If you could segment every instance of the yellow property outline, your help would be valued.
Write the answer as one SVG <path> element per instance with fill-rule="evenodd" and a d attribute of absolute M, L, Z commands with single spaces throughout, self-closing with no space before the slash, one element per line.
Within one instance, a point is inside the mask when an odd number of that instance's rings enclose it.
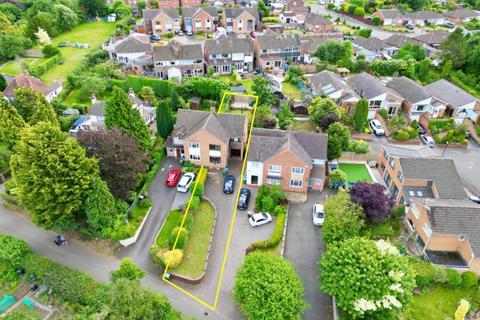
<path fill-rule="evenodd" d="M 170 264 L 172 255 L 169 256 L 164 272 L 161 279 L 209 309 L 215 311 L 217 306 L 219 295 L 227 258 L 230 243 L 236 218 L 238 201 L 239 201 L 240 191 L 243 185 L 243 178 L 246 166 L 252 131 L 258 103 L 258 96 L 246 94 L 242 94 L 230 92 L 225 92 L 222 98 L 218 113 L 221 113 L 226 96 L 232 96 L 249 97 L 255 99 L 255 104 L 253 110 L 248 136 L 245 155 L 242 166 L 240 177 L 240 181 L 236 198 L 233 215 L 229 230 L 226 247 L 225 247 L 221 270 L 213 305 L 206 302 L 169 280 L 165 278 Z M 194 183 L 194 187 L 186 208 L 178 233 L 173 246 L 172 251 L 176 248 L 177 242 L 179 238 L 181 229 L 185 222 L 191 203 L 192 199 L 197 187 L 198 180 Z M 198 176 L 205 169 L 201 166 Z"/>

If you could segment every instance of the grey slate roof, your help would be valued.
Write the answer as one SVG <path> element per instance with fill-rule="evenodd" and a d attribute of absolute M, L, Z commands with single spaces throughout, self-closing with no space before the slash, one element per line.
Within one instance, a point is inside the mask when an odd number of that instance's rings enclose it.
<path fill-rule="evenodd" d="M 421 11 L 416 11 L 411 13 L 407 13 L 406 16 L 407 18 L 417 20 L 423 20 L 442 19 L 443 17 L 443 15 L 439 13 L 433 11 L 423 10 L 419 10 Z"/>
<path fill-rule="evenodd" d="M 300 48 L 301 44 L 300 37 L 298 34 L 284 34 L 269 33 L 262 35 L 257 35 L 257 39 L 260 49 L 276 49 L 278 48 L 283 49 L 291 47 L 296 47 Z"/>
<path fill-rule="evenodd" d="M 332 87 L 337 91 L 343 90 L 343 98 L 360 98 L 353 88 L 345 81 L 342 77 L 335 73 L 327 70 L 325 70 L 318 73 L 308 76 L 308 80 L 312 87 L 315 94 L 324 95 L 328 95 Z"/>
<path fill-rule="evenodd" d="M 397 92 L 407 101 L 412 104 L 425 100 L 431 97 L 431 96 L 423 87 L 413 80 L 403 76 L 402 77 L 398 77 L 388 82 L 387 86 L 394 89 Z"/>
<path fill-rule="evenodd" d="M 398 19 L 402 17 L 402 16 L 399 10 L 397 9 L 379 9 L 378 12 L 382 14 L 385 19 Z"/>
<path fill-rule="evenodd" d="M 400 48 L 410 43 L 417 43 L 409 37 L 406 36 L 401 34 L 393 34 L 388 38 L 384 40 L 385 43 L 392 46 L 399 48 Z"/>
<path fill-rule="evenodd" d="M 228 113 L 219 114 L 208 112 L 185 109 L 180 109 L 178 112 L 174 131 L 177 133 L 182 132 L 187 137 L 201 129 L 204 128 L 212 134 L 224 141 L 227 142 L 234 137 L 243 138 L 245 119 L 245 115 L 237 114 L 226 114 Z"/>
<path fill-rule="evenodd" d="M 470 94 L 454 84 L 444 79 L 441 79 L 437 81 L 425 86 L 425 90 L 431 95 L 443 101 L 456 108 L 461 107 L 474 101 L 480 101 L 480 99 Z"/>
<path fill-rule="evenodd" d="M 433 233 L 444 234 L 449 234 L 464 235 L 468 240 L 476 257 L 478 258 L 480 254 L 480 205 L 474 203 L 468 200 L 448 199 L 418 199 L 417 201 L 428 207 L 427 213 Z"/>
<path fill-rule="evenodd" d="M 231 35 L 233 36 L 222 36 L 216 39 L 212 39 L 206 40 L 205 45 L 208 54 L 221 54 L 244 53 L 253 53 L 253 41 L 249 37 L 241 38 Z"/>
<path fill-rule="evenodd" d="M 477 12 L 467 8 L 460 8 L 450 11 L 446 12 L 445 15 L 447 17 L 458 19 L 464 19 L 476 17 L 480 16 L 480 14 Z"/>
<path fill-rule="evenodd" d="M 166 46 L 158 47 L 153 48 L 153 61 L 178 60 L 190 60 L 203 59 L 203 52 L 201 44 L 182 45 L 176 42 L 172 42 Z"/>
<path fill-rule="evenodd" d="M 281 150 L 288 149 L 302 160 L 306 165 L 311 165 L 313 159 L 327 159 L 327 135 L 322 133 L 277 130 L 254 128 L 252 132 L 248 157 L 248 161 L 264 161 L 278 154 Z"/>
<path fill-rule="evenodd" d="M 152 52 L 152 46 L 149 40 L 148 35 L 133 34 L 121 40 L 114 44 L 114 52 L 119 53 L 129 53 L 148 52 Z"/>
<path fill-rule="evenodd" d="M 389 93 L 401 99 L 400 95 L 392 89 L 387 87 L 377 78 L 365 72 L 363 72 L 352 76 L 346 79 L 359 95 L 368 100 L 383 94 L 385 93 Z"/>
<path fill-rule="evenodd" d="M 383 149 L 387 152 L 389 156 L 403 158 L 422 158 L 433 157 L 437 154 L 429 147 L 425 145 L 403 145 L 387 144 L 383 144 Z"/>
<path fill-rule="evenodd" d="M 259 21 L 259 17 L 258 10 L 254 8 L 225 8 L 223 13 L 226 18 L 230 18 L 234 19 L 241 15 L 244 11 L 245 11 L 249 13 L 256 19 L 256 23 L 260 22 Z"/>
<path fill-rule="evenodd" d="M 380 50 L 385 48 L 388 47 L 384 41 L 380 39 L 375 37 L 366 38 L 360 37 L 355 38 L 352 43 L 360 47 L 370 50 Z"/>
<path fill-rule="evenodd" d="M 105 102 L 96 100 L 93 104 L 89 109 L 88 112 L 89 115 L 99 116 L 100 117 L 104 117 L 105 115 Z"/>
<path fill-rule="evenodd" d="M 145 21 L 146 20 L 151 20 L 157 16 L 162 12 L 166 14 L 168 16 L 173 19 L 177 19 L 181 17 L 180 16 L 178 9 L 174 8 L 162 8 L 160 9 L 143 9 L 142 11 L 142 15 Z"/>
<path fill-rule="evenodd" d="M 326 19 L 322 16 L 314 13 L 311 13 L 307 15 L 304 22 L 305 24 L 316 25 L 320 25 L 331 24 L 333 23 Z"/>
<path fill-rule="evenodd" d="M 190 18 L 196 15 L 202 11 L 206 12 L 209 15 L 214 18 L 218 18 L 218 13 L 216 8 L 212 7 L 205 7 L 207 8 L 199 7 L 186 7 L 182 9 L 182 12 L 183 18 Z"/>
<path fill-rule="evenodd" d="M 425 43 L 429 45 L 438 45 L 440 44 L 448 37 L 449 33 L 448 31 L 440 30 L 435 30 L 437 31 L 432 31 L 427 33 L 416 36 L 412 39 L 414 39 L 419 42 Z"/>
<path fill-rule="evenodd" d="M 399 159 L 403 174 L 405 179 L 427 180 L 433 182 L 438 193 L 439 198 L 460 199 L 466 198 L 466 194 L 464 190 L 453 160 L 451 159 L 430 159 L 408 158 L 401 158 Z"/>

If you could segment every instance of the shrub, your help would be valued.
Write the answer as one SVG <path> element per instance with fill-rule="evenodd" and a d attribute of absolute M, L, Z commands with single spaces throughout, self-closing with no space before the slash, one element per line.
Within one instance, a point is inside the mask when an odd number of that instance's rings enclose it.
<path fill-rule="evenodd" d="M 354 5 L 350 4 L 352 5 L 348 5 L 347 12 L 351 14 L 354 14 L 356 9 L 358 8 L 356 7 L 358 6 Z"/>
<path fill-rule="evenodd" d="M 10 171 L 10 160 L 12 153 L 8 148 L 8 147 L 0 145 L 0 173 L 2 173 L 5 175 L 9 175 Z"/>
<path fill-rule="evenodd" d="M 60 53 L 56 55 L 39 64 L 35 64 L 34 66 L 30 67 L 27 68 L 30 74 L 36 77 L 39 77 L 54 66 L 62 62 L 63 62 L 63 57 Z"/>
<path fill-rule="evenodd" d="M 400 141 L 405 141 L 410 139 L 410 136 L 408 132 L 404 129 L 402 129 L 395 131 L 393 134 L 394 139 Z"/>
<path fill-rule="evenodd" d="M 331 171 L 329 178 L 330 177 L 331 182 L 344 183 L 347 181 L 347 177 L 346 173 L 338 169 Z"/>
<path fill-rule="evenodd" d="M 447 283 L 448 279 L 447 273 L 445 268 L 436 266 L 435 269 L 436 271 L 434 279 L 434 282 L 438 284 L 443 284 Z"/>
<path fill-rule="evenodd" d="M 474 272 L 468 271 L 466 272 L 465 272 L 461 275 L 462 281 L 462 286 L 465 288 L 471 288 L 477 285 L 478 284 L 478 280 L 477 276 Z"/>
<path fill-rule="evenodd" d="M 272 212 L 275 207 L 276 207 L 276 204 L 273 198 L 269 195 L 265 196 L 261 199 L 261 209 L 259 209 L 263 212 Z"/>
<path fill-rule="evenodd" d="M 206 181 L 208 174 L 208 169 L 207 169 L 204 167 L 199 173 L 196 180 L 198 181 L 198 184 L 200 184 L 204 185 Z"/>
<path fill-rule="evenodd" d="M 51 45 L 45 45 L 47 46 L 43 47 L 42 52 L 45 56 L 46 57 L 52 57 L 60 53 L 60 50 L 58 48 Z"/>
<path fill-rule="evenodd" d="M 119 87 L 126 91 L 130 88 L 133 88 L 135 92 L 139 92 L 145 85 L 151 87 L 154 91 L 156 96 L 160 98 L 165 98 L 170 97 L 171 92 L 172 88 L 176 87 L 175 83 L 170 81 L 154 78 L 145 77 L 137 76 L 128 76 L 127 80 L 110 80 L 110 85 Z"/>
<path fill-rule="evenodd" d="M 373 17 L 372 22 L 375 26 L 380 26 L 381 24 L 381 19 L 378 17 Z"/>
<path fill-rule="evenodd" d="M 186 228 L 176 227 L 172 230 L 169 241 L 170 247 L 171 248 L 173 248 L 178 234 L 178 239 L 176 244 L 175 249 L 185 249 L 186 246 L 188 242 L 188 239 L 189 235 Z"/>
<path fill-rule="evenodd" d="M 262 18 L 262 23 L 279 23 L 281 22 L 279 18 L 274 16 L 270 16 L 272 17 L 266 17 Z"/>
<path fill-rule="evenodd" d="M 366 142 L 362 140 L 358 141 L 352 141 L 349 146 L 348 150 L 354 152 L 357 154 L 367 154 L 369 151 L 369 144 Z"/>
<path fill-rule="evenodd" d="M 285 224 L 286 216 L 285 214 L 279 214 L 276 220 L 274 230 L 271 236 L 268 240 L 257 242 L 251 243 L 251 247 L 258 249 L 264 249 L 273 248 L 277 246 L 283 238 L 284 224 Z"/>
<path fill-rule="evenodd" d="M 181 263 L 183 259 L 183 251 L 179 249 L 169 250 L 160 249 L 156 254 L 156 255 L 160 260 L 164 268 L 167 264 L 169 261 L 169 269 L 174 269 L 178 267 Z"/>
<path fill-rule="evenodd" d="M 328 8 L 326 9 L 333 10 L 335 7 L 333 3 L 328 3 L 326 7 Z"/>
<path fill-rule="evenodd" d="M 152 206 L 152 203 L 150 199 L 142 199 L 144 200 L 140 200 L 137 205 L 140 209 L 146 209 Z"/>
<path fill-rule="evenodd" d="M 435 267 L 430 263 L 424 261 L 418 260 L 414 260 L 412 259 L 410 263 L 411 266 L 414 271 L 416 276 L 415 278 L 417 287 L 423 287 L 431 285 L 434 281 L 436 272 Z"/>
<path fill-rule="evenodd" d="M 255 210 L 262 212 L 273 212 L 273 211 L 277 205 L 282 203 L 286 198 L 284 192 L 277 186 L 269 187 L 263 184 L 258 190 L 256 199 L 255 200 Z"/>
<path fill-rule="evenodd" d="M 446 269 L 447 277 L 447 283 L 450 287 L 454 288 L 458 288 L 461 287 L 462 283 L 462 278 L 460 274 L 460 273 L 455 270 L 451 269 Z"/>
<path fill-rule="evenodd" d="M 358 31 L 358 35 L 365 38 L 369 38 L 371 36 L 372 30 L 373 29 L 367 28 L 363 28 Z"/>
<path fill-rule="evenodd" d="M 386 109 L 380 109 L 379 111 L 378 109 L 378 113 L 385 121 L 388 117 L 388 113 Z"/>
<path fill-rule="evenodd" d="M 9 235 L 4 234 L 0 234 L 0 262 L 12 267 L 12 268 L 16 268 L 20 267 L 24 264 L 25 260 L 30 252 L 30 248 L 25 241 L 17 239 Z"/>
<path fill-rule="evenodd" d="M 198 181 L 199 182 L 192 183 L 189 188 L 191 193 L 193 193 L 195 197 L 196 196 L 200 198 L 203 197 L 204 193 L 204 184 L 202 184 Z M 192 191 L 196 190 L 195 191 L 195 192 Z"/>
<path fill-rule="evenodd" d="M 364 8 L 360 7 L 356 7 L 358 8 L 355 8 L 354 13 L 354 15 L 361 16 L 363 17 L 365 15 L 365 11 Z"/>
<path fill-rule="evenodd" d="M 189 210 L 192 212 L 196 212 L 198 209 L 200 205 L 200 197 L 198 196 L 193 196 L 190 202 Z"/>

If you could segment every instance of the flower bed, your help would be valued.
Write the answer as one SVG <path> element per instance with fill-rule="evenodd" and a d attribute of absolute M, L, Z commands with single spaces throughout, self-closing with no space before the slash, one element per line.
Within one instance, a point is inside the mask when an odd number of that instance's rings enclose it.
<path fill-rule="evenodd" d="M 432 135 L 434 139 L 437 144 L 454 143 L 467 144 L 466 133 L 467 129 L 465 125 L 455 125 L 454 119 L 450 118 L 451 119 L 431 119 L 429 123 L 429 128 Z"/>

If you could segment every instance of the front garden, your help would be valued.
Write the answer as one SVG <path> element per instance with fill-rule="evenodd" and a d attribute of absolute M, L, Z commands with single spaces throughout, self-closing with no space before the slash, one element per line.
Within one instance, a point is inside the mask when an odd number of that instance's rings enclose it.
<path fill-rule="evenodd" d="M 417 140 L 419 133 L 416 121 L 413 121 L 409 124 L 404 112 L 399 110 L 396 115 L 391 118 L 386 120 L 387 122 L 387 128 L 390 134 L 390 137 L 395 140 L 400 141 Z"/>
<path fill-rule="evenodd" d="M 465 125 L 456 125 L 453 118 L 447 119 L 431 119 L 429 123 L 429 128 L 432 135 L 434 139 L 437 144 L 453 143 L 462 144 L 467 144 L 466 136 L 467 128 Z"/>

